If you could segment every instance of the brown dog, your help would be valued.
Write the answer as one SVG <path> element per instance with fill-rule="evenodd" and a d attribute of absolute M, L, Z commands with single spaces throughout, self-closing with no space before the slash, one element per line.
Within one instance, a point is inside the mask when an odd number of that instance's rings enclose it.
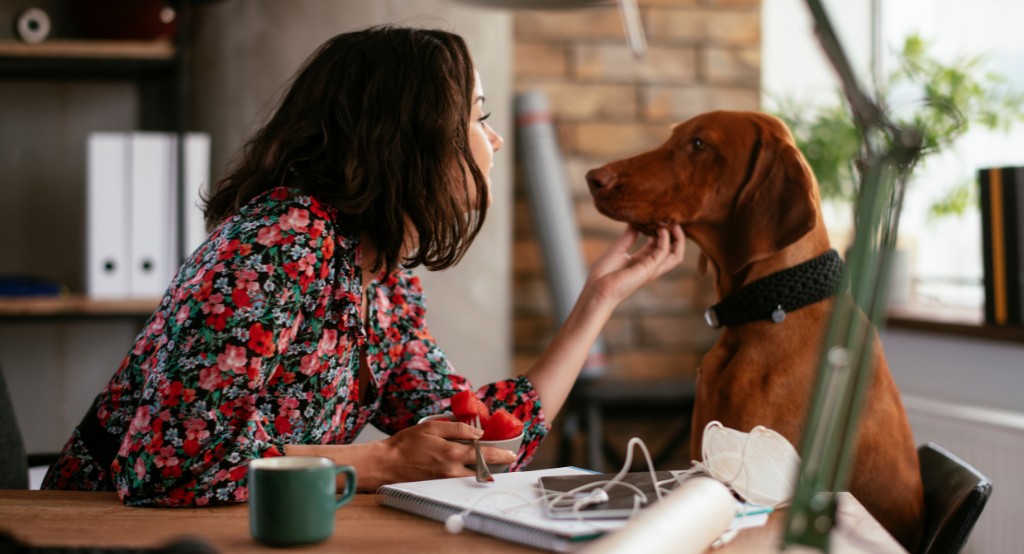
<path fill-rule="evenodd" d="M 822 218 L 817 183 L 785 124 L 772 116 L 750 112 L 714 112 L 700 115 L 676 126 L 667 142 L 656 149 L 591 170 L 586 176 L 598 211 L 614 219 L 628 222 L 650 235 L 660 225 L 678 223 L 702 251 L 701 266 L 711 265 L 719 301 L 750 283 L 820 256 L 831 249 Z M 830 298 L 792 311 L 779 324 L 766 319 L 725 327 L 713 348 L 703 357 L 698 373 L 691 454 L 700 457 L 703 428 L 711 420 L 744 432 L 759 424 L 778 431 L 798 448 L 819 361 L 819 345 L 823 344 L 834 299 Z M 875 336 L 875 371 L 865 403 L 849 490 L 911 552 L 918 542 L 923 519 L 923 494 L 915 445 L 901 400 L 878 341 Z"/>

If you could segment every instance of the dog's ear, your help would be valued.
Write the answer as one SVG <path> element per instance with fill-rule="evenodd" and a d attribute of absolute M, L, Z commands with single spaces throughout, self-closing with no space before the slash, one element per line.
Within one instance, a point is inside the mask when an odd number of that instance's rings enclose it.
<path fill-rule="evenodd" d="M 817 210 L 814 192 L 815 180 L 808 166 L 797 149 L 787 141 L 771 141 L 762 145 L 749 180 L 740 192 L 735 205 L 731 228 L 730 247 L 727 258 L 729 272 L 736 273 L 751 263 L 769 256 L 792 244 L 812 230 L 816 226 Z"/>

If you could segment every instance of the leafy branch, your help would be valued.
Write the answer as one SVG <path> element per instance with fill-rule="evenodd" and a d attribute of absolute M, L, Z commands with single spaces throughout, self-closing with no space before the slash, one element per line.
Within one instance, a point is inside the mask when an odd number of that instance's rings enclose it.
<path fill-rule="evenodd" d="M 879 86 L 879 97 L 890 103 L 910 95 L 914 100 L 885 107 L 898 125 L 919 129 L 922 133 L 921 161 L 951 146 L 975 124 L 988 129 L 1006 131 L 1015 122 L 1024 121 L 1024 94 L 1011 89 L 1003 76 L 983 70 L 986 60 L 983 56 L 958 56 L 947 64 L 928 52 L 929 44 L 917 34 L 906 37 L 897 58 L 898 65 Z M 776 114 L 789 125 L 800 148 L 818 179 L 823 198 L 852 204 L 857 196 L 858 179 L 856 164 L 861 157 L 859 134 L 843 99 L 837 95 L 837 104 L 812 111 L 795 99 L 785 99 L 780 103 Z M 976 203 L 974 183 L 961 182 L 930 208 L 930 218 L 961 213 Z"/>

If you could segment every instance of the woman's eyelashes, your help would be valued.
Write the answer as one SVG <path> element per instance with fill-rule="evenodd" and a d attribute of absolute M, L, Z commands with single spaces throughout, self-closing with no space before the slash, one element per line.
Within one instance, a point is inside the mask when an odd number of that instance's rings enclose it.
<path fill-rule="evenodd" d="M 491 112 L 488 112 L 480 117 L 478 120 L 481 123 L 485 123 L 487 119 L 491 117 Z"/>

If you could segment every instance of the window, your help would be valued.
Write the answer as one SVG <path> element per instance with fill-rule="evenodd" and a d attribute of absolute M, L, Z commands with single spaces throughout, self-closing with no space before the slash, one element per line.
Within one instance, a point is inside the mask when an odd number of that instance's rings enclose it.
<path fill-rule="evenodd" d="M 907 272 L 904 282 L 894 275 L 892 301 L 981 309 L 984 302 L 980 210 L 973 204 L 964 215 L 929 218 L 929 208 L 956 185 L 976 178 L 978 168 L 1024 164 L 1024 125 L 1016 123 L 1008 134 L 974 127 L 951 148 L 927 159 L 915 172 L 903 207 L 897 263 L 904 262 Z M 1024 36 L 1019 27 L 1024 18 L 1024 4 L 1018 0 L 874 0 L 876 4 L 825 0 L 826 9 L 863 84 L 870 86 L 872 74 L 887 75 L 895 63 L 895 53 L 908 35 L 917 34 L 930 44 L 929 53 L 948 61 L 959 55 L 985 55 L 985 69 L 1002 75 L 1013 88 L 1024 91 Z M 763 0 L 763 65 L 762 86 L 764 110 L 775 111 L 781 99 L 798 100 L 802 106 L 830 106 L 838 102 L 838 82 L 813 33 L 809 12 L 802 0 Z M 826 219 L 834 242 L 840 247 L 848 240 L 849 206 L 826 205 Z"/>

